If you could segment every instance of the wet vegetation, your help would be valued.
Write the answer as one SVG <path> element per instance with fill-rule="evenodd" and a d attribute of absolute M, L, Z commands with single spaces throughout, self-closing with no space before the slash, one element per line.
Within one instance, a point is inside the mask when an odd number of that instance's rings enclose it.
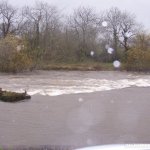
<path fill-rule="evenodd" d="M 0 1 L 0 71 L 5 72 L 11 72 L 15 73 L 25 71 L 30 71 L 36 69 L 53 70 L 114 70 L 113 62 L 117 60 L 121 62 L 121 65 L 117 65 L 117 69 L 123 66 L 121 69 L 133 71 L 150 71 L 150 37 L 148 32 L 144 30 L 144 27 L 136 21 L 135 15 L 126 11 L 122 11 L 117 8 L 111 8 L 103 12 L 97 12 L 93 9 L 88 7 L 80 7 L 75 10 L 68 16 L 66 16 L 59 11 L 57 7 L 43 2 L 39 2 L 30 7 L 28 6 L 18 9 L 17 9 L 6 1 Z"/>
<path fill-rule="evenodd" d="M 7 102 L 18 102 L 24 100 L 30 99 L 32 97 L 26 93 L 27 92 L 21 93 L 19 93 L 7 91 L 0 90 L 0 101 Z"/>
<path fill-rule="evenodd" d="M 89 62 L 73 63 L 55 63 L 45 64 L 39 67 L 39 69 L 44 70 L 60 70 L 75 71 L 73 70 L 77 71 L 75 70 L 82 71 L 107 71 L 115 69 L 113 68 L 113 64 L 111 63 L 102 63 L 90 61 Z"/>

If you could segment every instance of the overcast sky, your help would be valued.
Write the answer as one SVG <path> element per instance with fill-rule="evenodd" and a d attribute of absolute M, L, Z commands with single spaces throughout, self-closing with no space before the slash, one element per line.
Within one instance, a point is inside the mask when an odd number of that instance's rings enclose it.
<path fill-rule="evenodd" d="M 104 10 L 114 6 L 116 6 L 122 10 L 126 10 L 130 12 L 135 14 L 137 16 L 137 20 L 141 23 L 144 24 L 145 27 L 150 30 L 150 0 L 41 0 L 47 2 L 50 4 L 52 4 L 58 6 L 58 8 L 64 11 L 64 12 L 71 13 L 71 11 L 80 6 L 88 6 L 93 7 L 98 11 Z M 8 0 L 10 3 L 19 7 L 25 5 L 33 5 L 36 0 Z"/>

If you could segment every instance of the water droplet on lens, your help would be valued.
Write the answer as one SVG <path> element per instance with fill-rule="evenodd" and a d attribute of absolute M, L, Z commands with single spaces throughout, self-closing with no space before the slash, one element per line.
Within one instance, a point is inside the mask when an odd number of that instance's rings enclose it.
<path fill-rule="evenodd" d="M 105 21 L 103 21 L 102 24 L 103 27 L 107 27 L 108 25 L 109 24 Z"/>
<path fill-rule="evenodd" d="M 48 109 L 50 107 L 47 106 L 44 108 Z"/>
<path fill-rule="evenodd" d="M 87 142 L 88 145 L 92 145 L 93 143 L 94 142 L 90 139 L 88 139 Z"/>
<path fill-rule="evenodd" d="M 107 52 L 110 54 L 112 54 L 114 50 L 113 48 L 108 48 Z"/>
<path fill-rule="evenodd" d="M 121 65 L 120 61 L 117 60 L 113 62 L 113 66 L 116 68 L 119 68 Z"/>
<path fill-rule="evenodd" d="M 83 102 L 84 101 L 83 98 L 79 98 L 78 100 L 79 102 Z"/>
<path fill-rule="evenodd" d="M 14 123 L 17 121 L 13 120 L 11 121 Z"/>
<path fill-rule="evenodd" d="M 91 51 L 90 54 L 92 56 L 94 56 L 95 52 L 94 54 L 94 51 Z"/>
<path fill-rule="evenodd" d="M 131 34 L 127 32 L 126 32 L 124 36 L 128 38 L 132 35 Z"/>
<path fill-rule="evenodd" d="M 114 100 L 112 100 L 109 102 L 113 104 L 114 102 Z"/>
<path fill-rule="evenodd" d="M 110 47 L 109 45 L 106 45 L 105 48 L 106 49 L 108 50 Z"/>
<path fill-rule="evenodd" d="M 119 39 L 122 43 L 124 41 L 124 37 L 119 37 Z"/>

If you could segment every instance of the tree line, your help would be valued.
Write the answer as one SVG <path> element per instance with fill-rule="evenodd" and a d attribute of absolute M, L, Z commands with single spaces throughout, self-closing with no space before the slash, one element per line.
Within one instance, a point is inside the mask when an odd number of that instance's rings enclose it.
<path fill-rule="evenodd" d="M 19 69 L 24 68 L 21 64 L 26 64 L 28 62 L 25 68 L 32 62 L 32 66 L 36 67 L 37 64 L 53 62 L 83 62 L 87 60 L 92 60 L 100 62 L 111 62 L 114 60 L 120 60 L 130 65 L 130 61 L 133 65 L 133 70 L 137 64 L 139 60 L 140 56 L 135 56 L 138 54 L 137 49 L 141 52 L 142 50 L 143 59 L 142 62 L 145 61 L 145 56 L 147 56 L 147 52 L 143 53 L 144 52 L 150 49 L 149 35 L 144 31 L 144 27 L 136 21 L 136 16 L 129 12 L 123 10 L 123 11 L 116 7 L 113 7 L 108 10 L 98 13 L 92 8 L 88 7 L 80 7 L 74 10 L 72 14 L 66 15 L 61 12 L 57 7 L 44 2 L 38 2 L 33 6 L 25 6 L 22 8 L 17 9 L 7 1 L 0 1 L 0 62 L 1 70 L 9 70 L 11 68 Z M 111 54 L 107 51 L 110 47 L 113 51 Z M 146 65 L 149 61 L 149 57 L 147 59 Z M 91 56 L 91 51 L 95 53 Z"/>

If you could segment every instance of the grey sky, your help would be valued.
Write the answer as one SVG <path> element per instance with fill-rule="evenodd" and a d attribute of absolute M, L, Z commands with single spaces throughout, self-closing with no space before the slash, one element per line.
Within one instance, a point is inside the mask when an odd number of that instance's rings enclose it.
<path fill-rule="evenodd" d="M 65 12 L 70 13 L 73 9 L 78 7 L 79 6 L 88 6 L 93 7 L 98 11 L 104 10 L 109 8 L 113 6 L 117 6 L 119 8 L 123 10 L 126 10 L 130 12 L 135 14 L 137 16 L 137 20 L 143 24 L 144 24 L 145 27 L 150 29 L 150 0 L 44 0 L 44 1 L 57 6 L 62 10 Z M 20 6 L 27 5 L 33 5 L 36 0 L 10 0 L 8 1 L 14 5 Z"/>

